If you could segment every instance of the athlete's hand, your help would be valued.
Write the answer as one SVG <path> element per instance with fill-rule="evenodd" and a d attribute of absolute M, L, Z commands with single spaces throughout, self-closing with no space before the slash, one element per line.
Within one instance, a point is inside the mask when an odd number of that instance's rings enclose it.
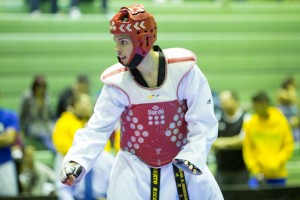
<path fill-rule="evenodd" d="M 186 170 L 187 169 L 191 171 L 191 173 L 196 174 L 201 174 L 200 170 L 188 161 L 186 160 L 175 159 L 174 162 L 176 164 L 182 166 L 180 167 Z"/>
<path fill-rule="evenodd" d="M 77 163 L 72 161 L 68 162 L 63 165 L 63 168 L 60 174 L 60 179 L 63 184 L 65 184 L 69 186 L 73 185 L 78 176 L 81 174 L 83 167 Z"/>

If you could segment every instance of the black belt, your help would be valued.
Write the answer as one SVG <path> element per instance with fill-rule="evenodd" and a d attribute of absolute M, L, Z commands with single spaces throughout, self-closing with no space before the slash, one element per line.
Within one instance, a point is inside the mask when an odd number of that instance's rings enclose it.
<path fill-rule="evenodd" d="M 173 164 L 174 177 L 175 179 L 179 200 L 189 200 L 188 192 L 184 174 L 183 170 L 182 170 L 178 168 Z M 151 200 L 159 200 L 160 179 L 160 168 L 151 168 Z"/>
<path fill-rule="evenodd" d="M 189 200 L 189 197 L 186 183 L 184 173 L 184 171 L 178 168 L 173 164 L 174 178 L 175 176 L 176 185 L 179 198 L 179 200 Z"/>
<path fill-rule="evenodd" d="M 160 182 L 160 168 L 151 168 L 151 200 L 159 200 L 159 196 Z"/>

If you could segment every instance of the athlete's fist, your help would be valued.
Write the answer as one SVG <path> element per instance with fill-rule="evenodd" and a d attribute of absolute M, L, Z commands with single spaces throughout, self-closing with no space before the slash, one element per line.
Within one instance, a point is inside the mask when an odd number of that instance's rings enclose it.
<path fill-rule="evenodd" d="M 72 161 L 68 162 L 63 165 L 63 168 L 60 174 L 60 179 L 62 183 L 70 186 L 74 183 L 77 177 L 81 174 L 83 167 L 77 163 Z"/>

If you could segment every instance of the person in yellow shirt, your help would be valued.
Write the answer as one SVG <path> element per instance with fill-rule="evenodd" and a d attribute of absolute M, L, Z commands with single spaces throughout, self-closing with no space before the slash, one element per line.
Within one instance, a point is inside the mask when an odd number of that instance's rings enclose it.
<path fill-rule="evenodd" d="M 52 137 L 54 145 L 57 151 L 55 168 L 58 173 L 57 176 L 59 176 L 59 172 L 62 164 L 62 160 L 72 145 L 73 139 L 77 129 L 83 128 L 87 122 L 89 117 L 90 117 L 92 108 L 90 96 L 86 94 L 82 93 L 77 95 L 72 98 L 68 107 L 67 111 L 63 112 L 56 122 Z M 95 199 L 106 198 L 107 187 L 108 187 L 110 171 L 112 167 L 114 159 L 112 152 L 110 141 L 108 142 L 105 149 L 101 154 L 96 161 L 94 165 L 96 170 L 91 170 L 91 172 L 86 175 L 83 182 L 74 186 L 70 187 L 63 185 L 60 181 L 56 183 L 58 199 L 68 200 L 81 199 Z M 115 146 L 119 145 L 116 142 Z M 92 181 L 90 178 L 92 175 Z"/>
<path fill-rule="evenodd" d="M 61 117 L 56 122 L 52 137 L 53 138 L 53 142 L 57 151 L 61 154 L 64 155 L 67 153 L 69 148 L 71 147 L 76 130 L 81 128 L 84 127 L 88 117 L 90 116 L 91 105 L 90 101 L 90 97 L 87 95 L 79 95 L 73 99 L 74 103 L 73 103 L 69 106 L 67 111 L 62 113 Z"/>
<path fill-rule="evenodd" d="M 243 129 L 245 133 L 245 136 L 243 144 L 243 155 L 245 163 L 248 169 L 253 176 L 249 181 L 250 187 L 256 187 L 262 184 L 277 186 L 281 186 L 286 184 L 287 174 L 286 164 L 292 154 L 294 147 L 292 132 L 287 120 L 280 110 L 270 105 L 270 99 L 264 91 L 256 93 L 252 98 L 252 104 L 254 112 L 249 121 L 244 124 Z"/>

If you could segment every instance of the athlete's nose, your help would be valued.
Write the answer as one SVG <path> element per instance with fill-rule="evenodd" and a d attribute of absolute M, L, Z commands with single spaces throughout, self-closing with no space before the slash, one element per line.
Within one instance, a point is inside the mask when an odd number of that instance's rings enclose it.
<path fill-rule="evenodd" d="M 121 53 L 120 46 L 121 45 L 116 44 L 115 50 L 118 54 Z"/>

